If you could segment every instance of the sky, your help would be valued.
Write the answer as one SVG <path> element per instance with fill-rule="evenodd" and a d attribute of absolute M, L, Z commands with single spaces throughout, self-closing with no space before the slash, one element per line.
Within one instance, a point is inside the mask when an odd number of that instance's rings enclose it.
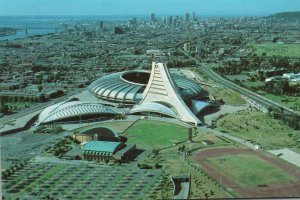
<path fill-rule="evenodd" d="M 171 15 L 182 14 L 186 12 L 194 12 L 198 15 L 216 15 L 220 16 L 231 15 L 266 15 L 279 12 L 294 11 L 300 11 L 300 0 L 0 0 L 0 16 L 15 15 L 149 15 L 150 13 L 154 13 L 158 15 Z"/>

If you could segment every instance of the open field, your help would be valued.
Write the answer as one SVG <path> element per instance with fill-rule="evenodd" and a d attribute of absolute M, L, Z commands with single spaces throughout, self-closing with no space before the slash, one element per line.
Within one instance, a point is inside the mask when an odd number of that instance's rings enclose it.
<path fill-rule="evenodd" d="M 254 53 L 261 55 L 262 53 L 266 53 L 267 56 L 278 56 L 295 57 L 299 57 L 300 53 L 300 44 L 280 44 L 266 43 L 264 44 L 252 44 L 251 46 L 253 49 Z"/>
<path fill-rule="evenodd" d="M 292 109 L 300 114 L 300 96 L 296 97 L 292 97 L 283 95 L 279 96 L 279 95 L 268 94 L 264 94 L 265 97 L 274 101 L 291 109 Z"/>
<path fill-rule="evenodd" d="M 295 178 L 285 172 L 281 169 L 268 163 L 262 159 L 254 155 L 248 154 L 239 154 L 237 155 L 229 155 L 217 157 L 207 158 L 206 162 L 211 165 L 219 171 L 223 173 L 223 175 L 229 176 L 234 179 L 238 183 L 243 186 L 256 186 L 268 184 L 279 183 L 291 181 L 295 180 Z M 221 160 L 223 163 L 221 164 Z"/>
<path fill-rule="evenodd" d="M 296 131 L 289 127 L 289 126 L 278 120 L 274 119 L 267 114 L 256 110 L 248 110 L 239 111 L 231 114 L 228 114 L 216 121 L 216 128 L 220 131 L 225 132 L 245 140 L 251 140 L 263 146 L 261 147 L 267 149 L 281 148 L 286 147 L 300 149 L 300 144 L 296 141 L 300 139 L 299 131 Z"/>
<path fill-rule="evenodd" d="M 136 144 L 140 148 L 150 149 L 153 148 L 159 148 L 167 146 L 170 146 L 175 143 L 189 139 L 188 138 L 188 128 L 177 124 L 165 122 L 158 121 L 144 120 L 140 120 L 128 129 L 125 132 L 124 136 L 128 137 L 128 142 Z"/>
<path fill-rule="evenodd" d="M 192 155 L 193 158 L 209 176 L 238 197 L 248 198 L 279 197 L 299 197 L 300 193 L 299 189 L 300 185 L 300 179 L 299 168 L 296 167 L 268 154 L 264 154 L 255 150 L 242 148 L 212 148 L 201 151 L 194 152 Z M 225 159 L 221 168 L 220 158 L 225 158 Z"/>

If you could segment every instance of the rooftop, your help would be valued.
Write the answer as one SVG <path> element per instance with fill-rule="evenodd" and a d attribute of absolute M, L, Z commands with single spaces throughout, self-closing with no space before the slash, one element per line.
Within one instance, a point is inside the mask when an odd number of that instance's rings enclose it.
<path fill-rule="evenodd" d="M 114 153 L 118 146 L 122 144 L 121 142 L 117 142 L 103 141 L 90 141 L 86 143 L 82 146 L 82 149 L 88 151 L 92 151 L 107 152 Z"/>

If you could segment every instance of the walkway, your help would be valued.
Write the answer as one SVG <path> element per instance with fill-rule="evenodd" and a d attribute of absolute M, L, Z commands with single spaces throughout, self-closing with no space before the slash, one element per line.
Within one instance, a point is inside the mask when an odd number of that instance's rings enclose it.
<path fill-rule="evenodd" d="M 228 139 L 236 142 L 246 146 L 253 149 L 257 149 L 258 147 L 259 146 L 248 141 L 238 138 L 222 132 L 208 128 L 204 127 L 199 127 L 199 128 L 204 130 L 208 132 L 210 132 L 218 136 L 227 138 Z"/>
<path fill-rule="evenodd" d="M 269 152 L 281 158 L 286 161 L 291 163 L 299 167 L 300 167 L 300 154 L 297 153 L 286 148 L 282 149 L 274 150 L 269 150 Z"/>

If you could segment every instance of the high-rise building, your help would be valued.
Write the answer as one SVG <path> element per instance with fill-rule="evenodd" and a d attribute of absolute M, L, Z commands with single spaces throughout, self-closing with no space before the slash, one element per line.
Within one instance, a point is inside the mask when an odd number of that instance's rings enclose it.
<path fill-rule="evenodd" d="M 155 14 L 153 13 L 151 13 L 150 18 L 151 21 L 154 22 L 156 21 L 155 16 Z"/>
<path fill-rule="evenodd" d="M 102 30 L 103 30 L 104 25 L 102 24 L 104 24 L 103 21 L 100 21 L 99 24 L 99 29 Z"/>
<path fill-rule="evenodd" d="M 191 49 L 190 43 L 188 42 L 186 43 L 184 43 L 184 51 L 188 51 L 188 53 Z"/>
<path fill-rule="evenodd" d="M 173 20 L 172 21 L 173 17 L 172 16 L 168 16 L 167 19 L 166 25 L 167 24 L 169 27 L 171 25 Z"/>
<path fill-rule="evenodd" d="M 192 14 L 192 21 L 196 21 L 196 15 L 194 11 Z"/>
<path fill-rule="evenodd" d="M 138 24 L 138 22 L 137 18 L 133 18 L 132 21 L 134 25 Z"/>
<path fill-rule="evenodd" d="M 121 27 L 115 27 L 114 32 L 116 34 L 125 34 L 125 32 L 123 28 Z"/>
<path fill-rule="evenodd" d="M 190 21 L 190 14 L 187 12 L 185 15 L 185 21 L 188 22 Z"/>

